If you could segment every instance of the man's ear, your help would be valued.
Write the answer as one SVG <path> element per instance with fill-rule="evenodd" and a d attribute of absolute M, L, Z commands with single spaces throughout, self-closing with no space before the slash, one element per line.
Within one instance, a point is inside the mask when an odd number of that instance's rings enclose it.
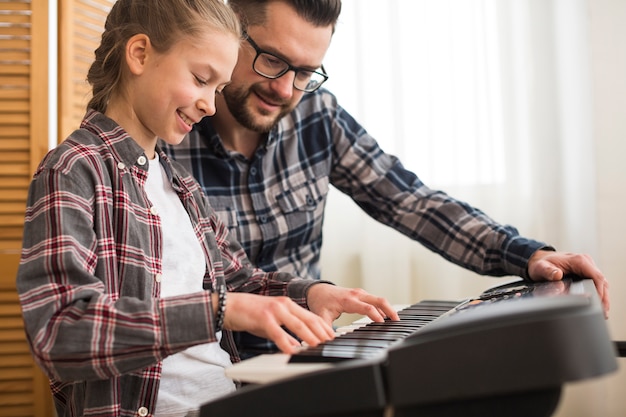
<path fill-rule="evenodd" d="M 151 46 L 149 37 L 145 34 L 136 34 L 129 39 L 126 44 L 125 55 L 127 64 L 131 73 L 135 75 L 139 75 L 143 72 L 146 60 Z"/>

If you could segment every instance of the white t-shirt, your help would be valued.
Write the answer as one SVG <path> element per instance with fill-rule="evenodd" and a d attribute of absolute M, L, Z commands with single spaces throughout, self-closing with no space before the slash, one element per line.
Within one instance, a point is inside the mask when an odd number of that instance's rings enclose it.
<path fill-rule="evenodd" d="M 163 236 L 163 270 L 161 284 L 161 297 L 165 297 L 201 291 L 203 278 L 206 271 L 206 260 L 201 246 L 194 232 L 188 215 L 168 180 L 157 154 L 156 158 L 150 161 L 149 171 L 145 189 L 148 197 L 160 216 Z M 197 410 L 203 403 L 235 390 L 235 385 L 224 373 L 224 368 L 232 365 L 229 354 L 220 347 L 219 343 L 210 343 L 191 347 L 164 359 L 155 415 L 159 417 L 184 417 L 191 411 Z M 222 337 L 218 332 L 218 340 Z"/>

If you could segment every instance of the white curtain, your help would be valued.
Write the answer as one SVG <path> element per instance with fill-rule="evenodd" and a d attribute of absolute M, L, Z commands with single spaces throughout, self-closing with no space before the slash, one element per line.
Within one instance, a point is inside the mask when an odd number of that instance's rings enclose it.
<path fill-rule="evenodd" d="M 516 226 L 523 235 L 546 241 L 560 249 L 595 254 L 595 224 L 593 148 L 591 118 L 587 2 L 583 0 L 344 0 L 342 14 L 324 65 L 330 76 L 327 86 L 389 153 L 395 154 L 429 186 L 443 190 L 478 207 L 498 221 Z M 407 303 L 426 298 L 455 299 L 471 296 L 500 281 L 478 276 L 446 262 L 414 242 L 365 216 L 350 199 L 335 191 L 330 196 L 324 232 L 325 240 L 322 256 L 323 277 L 348 286 L 359 286 L 390 299 L 393 303 Z"/>

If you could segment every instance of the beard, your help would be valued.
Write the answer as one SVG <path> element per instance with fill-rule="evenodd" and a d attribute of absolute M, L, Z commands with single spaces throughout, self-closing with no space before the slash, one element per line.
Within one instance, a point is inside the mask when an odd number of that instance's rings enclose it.
<path fill-rule="evenodd" d="M 259 133 L 268 133 L 278 124 L 279 120 L 292 111 L 296 104 L 286 103 L 282 104 L 279 112 L 273 117 L 271 113 L 260 110 L 260 114 L 255 114 L 249 105 L 249 99 L 255 92 L 255 86 L 245 87 L 246 86 L 238 87 L 231 85 L 225 88 L 223 92 L 223 97 L 231 114 L 240 125 L 252 131 Z M 282 100 L 275 97 L 269 97 L 275 102 L 279 102 Z M 267 94 L 261 94 L 261 97 L 267 97 Z"/>

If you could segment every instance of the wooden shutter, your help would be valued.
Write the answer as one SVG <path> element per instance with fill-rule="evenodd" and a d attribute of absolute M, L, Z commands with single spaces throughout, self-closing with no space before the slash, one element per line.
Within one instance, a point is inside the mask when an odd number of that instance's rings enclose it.
<path fill-rule="evenodd" d="M 0 0 L 0 416 L 44 416 L 53 416 L 47 380 L 32 360 L 24 334 L 19 304 L 15 287 L 15 280 L 21 246 L 24 213 L 27 190 L 32 173 L 48 148 L 48 2 L 44 0 Z"/>
<path fill-rule="evenodd" d="M 15 282 L 21 248 L 25 204 L 31 175 L 49 148 L 48 127 L 49 114 L 48 103 L 48 29 L 48 0 L 0 0 L 0 417 L 53 417 L 54 413 L 47 379 L 33 361 L 25 337 Z M 106 16 L 115 0 L 59 0 L 59 54 L 58 111 L 59 141 L 78 126 L 85 112 L 85 106 L 89 98 L 89 88 L 85 81 L 87 70 L 93 58 L 93 52 L 99 43 Z"/>
<path fill-rule="evenodd" d="M 59 19 L 59 113 L 59 142 L 65 138 L 79 126 L 86 111 L 86 105 L 91 97 L 89 85 L 86 80 L 88 70 L 94 58 L 94 51 L 99 45 L 106 18 L 115 0 L 67 0 L 60 2 Z"/>

